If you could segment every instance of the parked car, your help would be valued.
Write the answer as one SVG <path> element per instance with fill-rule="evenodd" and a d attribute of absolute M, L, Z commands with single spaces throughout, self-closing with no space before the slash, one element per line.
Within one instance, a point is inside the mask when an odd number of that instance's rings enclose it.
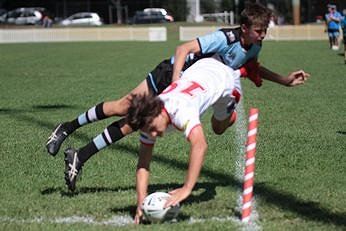
<path fill-rule="evenodd" d="M 159 23 L 170 22 L 174 21 L 174 20 L 173 16 L 169 15 L 168 15 L 166 10 L 161 8 L 147 8 L 142 11 L 137 11 L 132 19 L 132 23 L 135 24 L 140 24 Z"/>
<path fill-rule="evenodd" d="M 0 22 L 3 23 L 9 24 L 24 25 L 34 25 L 42 23 L 43 16 L 46 14 L 46 9 L 41 7 L 31 7 L 29 8 L 18 8 L 14 10 L 8 12 L 0 16 Z"/>
<path fill-rule="evenodd" d="M 168 13 L 165 9 L 161 8 L 146 8 L 142 11 L 147 13 L 154 12 L 161 13 L 164 17 L 166 21 L 171 22 L 172 22 L 174 21 L 174 17 L 173 16 L 168 14 Z"/>
<path fill-rule="evenodd" d="M 7 13 L 7 10 L 0 8 L 0 16 L 1 16 L 6 13 Z"/>
<path fill-rule="evenodd" d="M 65 26 L 101 26 L 103 23 L 101 18 L 97 13 L 93 12 L 78 12 L 80 13 L 76 13 L 65 19 L 60 22 L 60 25 Z"/>

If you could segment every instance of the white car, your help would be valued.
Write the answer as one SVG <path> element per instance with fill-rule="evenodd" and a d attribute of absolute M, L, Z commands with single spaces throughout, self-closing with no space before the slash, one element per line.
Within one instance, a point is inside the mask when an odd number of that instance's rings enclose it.
<path fill-rule="evenodd" d="M 0 22 L 9 24 L 24 25 L 33 25 L 40 24 L 43 17 L 43 14 L 46 13 L 46 9 L 41 7 L 33 7 L 29 8 L 18 8 L 12 11 L 10 11 L 4 14 L 0 17 Z"/>
<path fill-rule="evenodd" d="M 60 22 L 60 25 L 65 26 L 100 26 L 103 24 L 102 20 L 98 14 L 94 12 L 81 12 L 74 14 Z"/>

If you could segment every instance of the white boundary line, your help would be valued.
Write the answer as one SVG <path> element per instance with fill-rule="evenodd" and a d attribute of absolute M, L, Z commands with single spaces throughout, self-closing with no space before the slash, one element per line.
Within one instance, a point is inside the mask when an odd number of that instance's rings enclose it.
<path fill-rule="evenodd" d="M 52 218 L 42 217 L 38 217 L 30 219 L 19 219 L 7 217 L 0 217 L 0 223 L 6 222 L 10 223 L 21 224 L 34 224 L 32 223 L 41 224 L 76 224 L 81 223 L 93 225 L 104 225 L 119 226 L 123 226 L 131 224 L 134 224 L 132 217 L 124 215 L 117 215 L 119 216 L 114 216 L 108 219 L 102 220 L 97 220 L 94 218 L 90 216 L 80 216 L 62 217 Z"/>
<path fill-rule="evenodd" d="M 105 225 L 119 227 L 134 224 L 134 220 L 130 216 L 126 215 L 116 215 L 118 216 L 113 216 L 109 219 L 101 220 L 96 219 L 90 216 L 82 216 L 60 217 L 54 218 L 40 217 L 24 219 L 19 219 L 7 217 L 0 217 L 0 223 L 28 224 L 78 224 L 101 225 Z M 211 221 L 226 222 L 232 222 L 241 225 L 241 221 L 237 218 L 233 217 L 213 217 L 205 219 L 191 217 L 187 222 L 190 224 L 203 223 Z"/>
<path fill-rule="evenodd" d="M 241 100 L 237 106 L 237 117 L 235 125 L 236 125 L 235 141 L 235 145 L 237 146 L 239 151 L 237 160 L 236 161 L 235 177 L 239 182 L 243 182 L 244 180 L 245 157 L 246 149 L 247 133 L 248 135 L 247 126 L 248 120 Z M 258 216 L 259 217 L 258 213 L 256 209 L 256 200 L 254 195 L 252 199 L 252 204 L 250 220 L 248 223 L 242 225 L 242 231 L 248 231 L 246 230 L 256 231 L 263 230 L 259 224 Z M 243 194 L 242 188 L 238 190 L 238 195 L 237 206 L 236 210 L 241 214 L 242 210 L 242 200 Z M 239 222 L 241 220 L 238 218 Z"/>

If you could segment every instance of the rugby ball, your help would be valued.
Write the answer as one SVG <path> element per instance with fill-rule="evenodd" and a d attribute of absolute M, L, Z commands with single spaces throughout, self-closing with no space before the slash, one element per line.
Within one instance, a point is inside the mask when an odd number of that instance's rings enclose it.
<path fill-rule="evenodd" d="M 180 207 L 179 205 L 168 207 L 169 208 L 164 208 L 164 206 L 166 202 L 170 196 L 168 193 L 162 192 L 154 192 L 146 197 L 143 202 L 143 211 L 146 219 L 153 223 L 157 223 L 167 221 L 169 221 L 177 217 Z"/>

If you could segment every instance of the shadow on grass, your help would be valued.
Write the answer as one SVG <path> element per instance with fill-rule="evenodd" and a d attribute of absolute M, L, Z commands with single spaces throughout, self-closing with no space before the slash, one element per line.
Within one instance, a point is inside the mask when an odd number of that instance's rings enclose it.
<path fill-rule="evenodd" d="M 53 187 L 47 188 L 41 191 L 41 194 L 44 195 L 48 195 L 58 193 L 62 196 L 72 197 L 76 196 L 80 194 L 91 194 L 105 192 L 117 192 L 122 191 L 135 190 L 135 187 L 133 186 L 129 187 L 116 187 L 112 188 L 108 187 L 81 187 L 77 188 L 75 192 L 69 192 L 67 189 L 67 187 Z"/>
<path fill-rule="evenodd" d="M 117 208 L 110 209 L 111 212 L 117 214 L 127 214 L 131 216 L 134 219 L 137 207 L 135 206 L 125 206 L 127 207 Z M 182 221 L 189 220 L 190 218 L 190 216 L 184 213 L 180 212 L 178 215 L 177 219 L 178 221 Z M 146 221 L 142 221 L 142 224 L 150 224 L 150 222 Z"/>
<path fill-rule="evenodd" d="M 33 110 L 26 109 L 22 109 L 4 108 L 0 108 L 0 114 L 14 115 L 18 113 L 33 112 L 37 112 L 49 110 L 69 109 L 75 109 L 79 107 L 73 105 L 59 104 L 54 104 L 52 105 L 35 105 L 31 107 L 32 109 Z"/>
<path fill-rule="evenodd" d="M 337 133 L 342 135 L 346 135 L 346 131 L 337 131 Z"/>
<path fill-rule="evenodd" d="M 58 193 L 62 196 L 72 197 L 76 196 L 80 194 L 90 194 L 106 192 L 133 191 L 135 191 L 135 186 L 131 186 L 127 187 L 82 187 L 78 188 L 75 192 L 68 192 L 66 187 L 53 187 L 42 190 L 41 193 L 43 195 L 48 195 Z M 203 189 L 202 192 L 197 195 L 192 195 L 184 201 L 184 204 L 188 204 L 197 203 L 214 199 L 216 192 L 216 186 L 228 186 L 228 183 L 224 182 L 198 182 L 194 188 L 194 192 L 195 191 Z M 149 193 L 153 192 L 162 191 L 168 191 L 182 186 L 180 183 L 167 183 L 165 184 L 151 184 L 150 186 Z"/>
<path fill-rule="evenodd" d="M 56 193 L 60 193 L 64 197 L 74 197 L 80 194 L 96 193 L 103 192 L 112 192 L 116 193 L 120 191 L 126 191 L 131 190 L 133 193 L 135 190 L 135 186 L 131 186 L 127 187 L 116 187 L 112 188 L 108 187 L 81 187 L 74 192 L 68 192 L 66 188 L 58 187 L 48 188 L 41 191 L 41 195 L 47 195 Z M 190 204 L 203 202 L 215 199 L 216 193 L 216 186 L 226 186 L 229 184 L 225 182 L 198 182 L 194 188 L 194 191 L 203 191 L 199 193 L 194 193 L 187 198 L 182 204 Z M 154 184 L 150 185 L 150 192 L 164 191 L 165 193 L 169 189 L 174 189 L 182 186 L 178 183 L 167 183 L 165 184 Z M 135 216 L 136 208 L 135 204 L 130 206 L 110 208 L 110 211 L 116 214 L 128 214 L 133 217 Z M 178 219 L 181 220 L 186 220 L 190 218 L 189 216 L 182 213 L 180 213 Z"/>
<path fill-rule="evenodd" d="M 346 213 L 336 213 L 318 203 L 310 201 L 302 200 L 291 194 L 276 189 L 268 183 L 255 183 L 254 188 L 254 193 L 262 200 L 269 204 L 275 205 L 283 210 L 288 210 L 294 213 L 299 217 L 318 222 L 322 222 L 328 224 L 333 224 L 339 226 L 346 227 Z M 197 203 L 201 201 L 209 200 L 213 198 L 215 193 L 215 185 L 229 186 L 230 187 L 241 189 L 243 183 L 228 174 L 211 170 L 204 166 L 202 174 L 216 181 L 212 183 L 201 183 L 197 184 L 195 190 L 203 186 L 208 192 L 204 195 L 197 198 L 191 197 L 184 203 Z M 52 129 L 56 125 L 46 121 L 37 120 L 37 117 L 20 114 L 25 111 L 5 108 L 1 108 L 0 113 L 6 114 L 13 116 L 17 119 L 29 122 L 31 124 L 49 129 Z M 75 196 L 79 193 L 94 193 L 107 191 L 116 192 L 122 188 L 80 188 L 78 192 L 73 194 L 69 194 L 61 187 L 49 188 L 41 191 L 42 195 L 45 195 L 59 192 L 63 196 Z M 159 155 L 154 155 L 152 160 L 164 165 L 173 166 L 180 169 L 186 170 L 186 163 L 176 160 L 171 160 Z M 122 150 L 133 156 L 137 156 L 137 147 L 130 145 L 116 144 L 118 145 L 109 147 L 116 150 Z M 181 184 L 163 184 L 161 185 L 151 185 L 150 190 L 156 191 L 162 188 L 177 186 Z M 77 133 L 73 135 L 85 142 L 90 140 L 87 135 L 81 133 Z M 133 211 L 134 205 L 126 208 L 113 208 L 114 212 L 121 211 Z M 46 110 L 46 106 L 35 106 L 32 108 L 36 108 Z M 126 187 L 122 190 L 134 190 L 134 187 Z M 46 137 L 44 137 L 42 141 L 42 146 L 44 146 Z M 337 131 L 341 134 L 345 134 L 345 131 Z M 62 108 L 69 108 L 69 106 L 63 106 Z"/>
<path fill-rule="evenodd" d="M 331 223 L 335 225 L 342 226 L 346 227 L 346 212 L 340 213 L 336 213 L 332 212 L 328 209 L 323 207 L 320 203 L 308 201 L 301 200 L 290 194 L 280 191 L 280 192 L 271 186 L 262 182 L 261 184 L 255 184 L 254 189 L 254 194 L 259 194 L 261 199 L 268 203 L 279 205 L 283 209 L 289 210 L 297 214 L 301 217 L 308 218 L 306 219 L 327 223 Z"/>
<path fill-rule="evenodd" d="M 194 189 L 194 191 L 200 191 L 202 188 L 202 192 L 198 194 L 194 193 L 187 198 L 182 204 L 187 205 L 185 204 L 190 204 L 203 202 L 207 201 L 212 200 L 215 198 L 216 194 L 216 187 L 219 186 L 224 186 L 228 185 L 226 183 L 212 182 L 200 182 L 202 183 L 197 183 Z M 150 192 L 165 191 L 163 192 L 169 191 L 166 189 L 172 189 L 176 188 L 181 187 L 181 184 L 175 183 L 169 183 L 167 184 L 154 184 L 150 185 Z M 136 206 L 127 206 L 125 207 L 116 207 L 111 209 L 111 212 L 118 214 L 121 213 L 125 213 L 130 214 L 133 218 L 136 210 Z M 179 214 L 179 220 L 184 220 L 189 219 L 189 216 L 183 214 Z M 135 187 L 133 187 L 132 190 L 135 191 Z"/>
<path fill-rule="evenodd" d="M 77 107 L 69 105 L 63 104 L 55 104 L 51 105 L 35 105 L 31 108 L 36 109 L 40 109 L 38 110 L 44 109 L 42 110 L 51 109 L 55 109 L 53 110 L 60 109 L 75 108 Z"/>

